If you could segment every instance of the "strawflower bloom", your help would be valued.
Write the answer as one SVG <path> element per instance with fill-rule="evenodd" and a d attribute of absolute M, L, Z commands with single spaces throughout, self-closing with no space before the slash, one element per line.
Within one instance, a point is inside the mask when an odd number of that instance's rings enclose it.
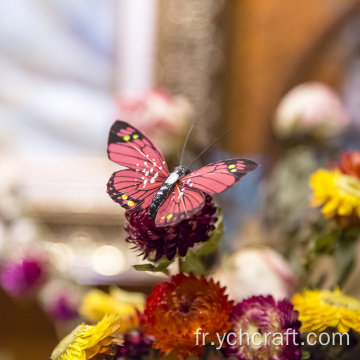
<path fill-rule="evenodd" d="M 53 351 L 51 355 L 51 360 L 89 360 L 87 359 L 101 360 L 106 359 L 106 355 L 114 355 L 113 344 L 121 344 L 121 341 L 118 336 L 118 331 L 120 327 L 119 316 L 112 314 L 103 318 L 98 324 L 93 326 L 89 325 L 81 324 L 62 340 Z"/>
<path fill-rule="evenodd" d="M 236 252 L 222 262 L 213 275 L 213 278 L 219 281 L 222 285 L 227 287 L 229 296 L 237 302 L 254 295 L 268 294 L 273 296 L 276 299 L 282 299 L 288 297 L 294 293 L 294 289 L 299 281 L 288 262 L 277 252 L 269 248 L 263 247 L 247 247 Z"/>
<path fill-rule="evenodd" d="M 161 227 L 157 227 L 154 221 L 150 220 L 148 216 L 148 209 L 134 212 L 126 212 L 126 218 L 125 229 L 128 233 L 126 241 L 134 245 L 134 249 L 140 251 L 140 255 L 144 255 L 144 259 L 148 258 L 151 253 L 155 254 L 153 261 L 159 260 L 164 254 L 168 260 L 172 260 L 177 253 L 184 258 L 189 248 L 193 247 L 196 243 L 205 242 L 209 239 L 211 232 L 215 229 L 214 225 L 218 219 L 214 216 L 218 208 L 213 204 L 211 196 L 207 195 L 205 204 L 201 211 L 188 219 L 184 220 L 177 224 L 171 226 Z"/>
<path fill-rule="evenodd" d="M 235 341 L 230 336 L 230 340 L 223 352 L 227 356 L 234 356 L 240 360 L 295 360 L 300 359 L 301 354 L 300 343 L 300 339 L 298 315 L 289 301 L 283 300 L 277 302 L 270 296 L 253 296 L 234 306 L 231 316 L 233 326 L 232 330 L 236 335 Z M 235 344 L 230 346 L 230 342 Z M 242 334 L 241 339 L 239 334 Z"/>
<path fill-rule="evenodd" d="M 353 215 L 360 217 L 360 179 L 343 173 L 337 169 L 328 170 L 320 169 L 311 176 L 310 183 L 313 190 L 312 206 L 322 206 L 322 212 L 326 218 L 333 217 L 337 215 L 343 217 L 349 217 Z"/>
<path fill-rule="evenodd" d="M 36 257 L 26 256 L 23 258 L 10 261 L 2 268 L 0 276 L 0 283 L 4 290 L 10 295 L 15 297 L 28 295 L 40 289 L 40 288 L 45 282 L 47 278 L 46 271 L 46 263 L 41 259 Z"/>
<path fill-rule="evenodd" d="M 334 90 L 325 84 L 320 82 L 308 82 L 299 85 L 288 92 L 281 101 L 277 109 L 275 116 L 274 130 L 277 135 L 282 138 L 290 138 L 293 136 L 309 135 L 317 139 L 329 139 L 333 137 L 338 136 L 348 128 L 351 122 L 348 110 L 346 109 L 339 96 Z"/>
<path fill-rule="evenodd" d="M 202 356 L 204 348 L 202 341 L 196 344 L 196 338 L 195 334 L 199 328 L 203 333 L 208 333 L 206 340 L 210 343 L 212 342 L 218 346 L 219 344 L 217 334 L 225 334 L 231 329 L 230 314 L 233 304 L 225 293 L 226 288 L 221 288 L 219 283 L 215 283 L 212 279 L 208 280 L 203 277 L 198 278 L 192 274 L 188 275 L 181 273 L 172 277 L 170 281 L 155 286 L 152 293 L 147 300 L 144 315 L 144 333 L 155 338 L 153 345 L 153 349 L 159 349 L 161 355 L 166 355 L 173 351 L 176 358 L 184 358 L 191 354 L 198 357 Z"/>
<path fill-rule="evenodd" d="M 80 313 L 91 321 L 98 321 L 104 316 L 109 313 L 117 314 L 121 319 L 122 324 L 121 328 L 123 332 L 128 329 L 137 328 L 139 325 L 139 312 L 144 311 L 145 301 L 145 295 L 141 293 L 131 293 L 115 287 L 110 287 L 110 294 L 109 294 L 97 289 L 90 290 L 83 298 L 80 308 Z"/>
<path fill-rule="evenodd" d="M 61 295 L 55 299 L 53 299 L 52 303 L 49 303 L 45 310 L 54 320 L 59 320 L 61 321 L 70 320 L 74 319 L 78 317 L 78 313 L 77 308 L 73 306 L 73 304 L 69 298 L 64 294 L 65 295 Z"/>
<path fill-rule="evenodd" d="M 342 154 L 341 153 L 339 168 L 342 173 L 347 175 L 357 177 L 360 181 L 360 151 L 354 151 L 350 152 L 346 152 Z"/>
<path fill-rule="evenodd" d="M 82 295 L 82 293 L 80 288 L 72 283 L 57 279 L 55 279 L 48 282 L 42 289 L 39 295 L 40 295 L 41 304 L 46 312 L 53 320 L 58 321 L 65 321 L 75 319 L 79 317 L 78 310 L 79 305 Z"/>
<path fill-rule="evenodd" d="M 151 89 L 143 93 L 130 95 L 123 95 L 118 98 L 117 105 L 119 110 L 118 117 L 144 132 L 162 149 L 163 153 L 171 153 L 182 144 L 183 138 L 194 115 L 194 109 L 190 102 L 183 96 L 175 96 L 163 89 Z"/>
<path fill-rule="evenodd" d="M 332 327 L 337 328 L 339 332 L 344 333 L 348 332 L 351 329 L 357 332 L 360 332 L 360 301 L 355 298 L 344 295 L 338 288 L 333 291 L 325 290 L 306 290 L 301 294 L 296 294 L 292 300 L 294 307 L 299 313 L 299 319 L 301 322 L 301 330 L 304 332 L 321 332 L 328 327 Z"/>
<path fill-rule="evenodd" d="M 136 360 L 148 355 L 150 350 L 152 347 L 153 339 L 147 336 L 139 329 L 134 329 L 126 332 L 123 336 L 124 341 L 122 345 L 117 347 L 116 350 L 115 360 L 130 359 Z"/>

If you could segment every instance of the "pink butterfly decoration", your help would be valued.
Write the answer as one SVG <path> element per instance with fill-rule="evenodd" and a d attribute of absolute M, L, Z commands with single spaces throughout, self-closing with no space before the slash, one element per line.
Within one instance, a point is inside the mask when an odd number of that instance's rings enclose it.
<path fill-rule="evenodd" d="M 215 162 L 189 173 L 181 166 L 177 167 L 170 173 L 160 150 L 141 132 L 124 121 L 116 121 L 111 128 L 108 141 L 108 155 L 109 159 L 126 168 L 113 173 L 107 184 L 107 191 L 110 197 L 128 211 L 138 211 L 149 207 L 149 218 L 155 221 L 156 226 L 162 227 L 172 225 L 189 218 L 201 210 L 205 203 L 205 194 L 213 195 L 224 191 L 234 185 L 246 174 L 256 169 L 259 165 L 251 160 L 237 158 Z"/>

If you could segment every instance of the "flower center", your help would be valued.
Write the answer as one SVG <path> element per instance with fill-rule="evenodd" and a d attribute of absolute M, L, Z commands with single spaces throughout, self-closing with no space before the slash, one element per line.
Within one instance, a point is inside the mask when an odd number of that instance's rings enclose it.
<path fill-rule="evenodd" d="M 356 177 L 345 175 L 341 175 L 337 180 L 336 182 L 339 189 L 349 195 L 360 198 L 360 181 Z"/>
<path fill-rule="evenodd" d="M 190 309 L 191 305 L 186 302 L 182 302 L 181 304 L 180 302 L 180 312 L 187 313 L 191 310 Z"/>
<path fill-rule="evenodd" d="M 323 301 L 328 305 L 332 306 L 345 308 L 351 310 L 360 311 L 360 303 L 357 299 L 350 297 L 344 295 L 340 293 L 327 293 L 329 294 L 324 294 L 322 297 Z"/>

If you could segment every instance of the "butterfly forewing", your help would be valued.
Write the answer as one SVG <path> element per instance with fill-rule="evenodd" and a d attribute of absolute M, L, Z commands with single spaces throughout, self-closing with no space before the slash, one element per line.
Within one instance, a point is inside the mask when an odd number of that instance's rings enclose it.
<path fill-rule="evenodd" d="M 154 195 L 169 174 L 167 166 L 161 153 L 157 148 L 144 134 L 125 122 L 120 121 L 116 121 L 111 128 L 108 143 L 108 153 L 109 159 L 129 169 L 120 170 L 114 173 L 111 177 L 107 185 L 107 191 L 110 197 L 128 211 L 135 211 L 143 209 L 149 206 Z"/>
<path fill-rule="evenodd" d="M 118 164 L 140 172 L 145 172 L 152 169 L 153 172 L 157 172 L 167 178 L 169 172 L 166 163 L 160 150 L 142 133 L 127 123 L 122 121 L 116 121 L 111 128 L 108 141 L 108 158 Z"/>
<path fill-rule="evenodd" d="M 183 177 L 179 180 L 179 184 L 182 185 L 199 190 L 210 195 L 223 192 L 232 186 L 248 173 L 256 169 L 259 165 L 251 160 L 245 159 L 231 159 L 210 164 L 199 169 Z"/>

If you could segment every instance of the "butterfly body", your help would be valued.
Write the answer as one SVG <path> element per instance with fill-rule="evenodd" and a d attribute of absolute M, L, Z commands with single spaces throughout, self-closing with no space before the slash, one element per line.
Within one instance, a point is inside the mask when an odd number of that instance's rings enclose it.
<path fill-rule="evenodd" d="M 199 212 L 205 204 L 205 194 L 213 195 L 224 191 L 235 184 L 244 176 L 258 167 L 257 163 L 247 159 L 230 159 L 212 163 L 190 173 L 180 166 L 175 168 L 173 172 L 169 172 L 165 161 L 161 152 L 146 136 L 126 122 L 116 121 L 111 128 L 108 143 L 108 153 L 109 159 L 126 168 L 113 173 L 107 185 L 107 191 L 110 197 L 128 211 L 137 211 L 148 208 L 150 219 L 155 221 L 156 226 L 169 226 L 189 218 Z"/>
<path fill-rule="evenodd" d="M 159 190 L 155 194 L 153 198 L 149 207 L 149 217 L 151 220 L 155 220 L 158 211 L 161 205 L 165 202 L 166 198 L 170 195 L 178 180 L 186 174 L 186 171 L 184 167 L 178 166 L 174 170 L 167 178 L 162 184 Z"/>

